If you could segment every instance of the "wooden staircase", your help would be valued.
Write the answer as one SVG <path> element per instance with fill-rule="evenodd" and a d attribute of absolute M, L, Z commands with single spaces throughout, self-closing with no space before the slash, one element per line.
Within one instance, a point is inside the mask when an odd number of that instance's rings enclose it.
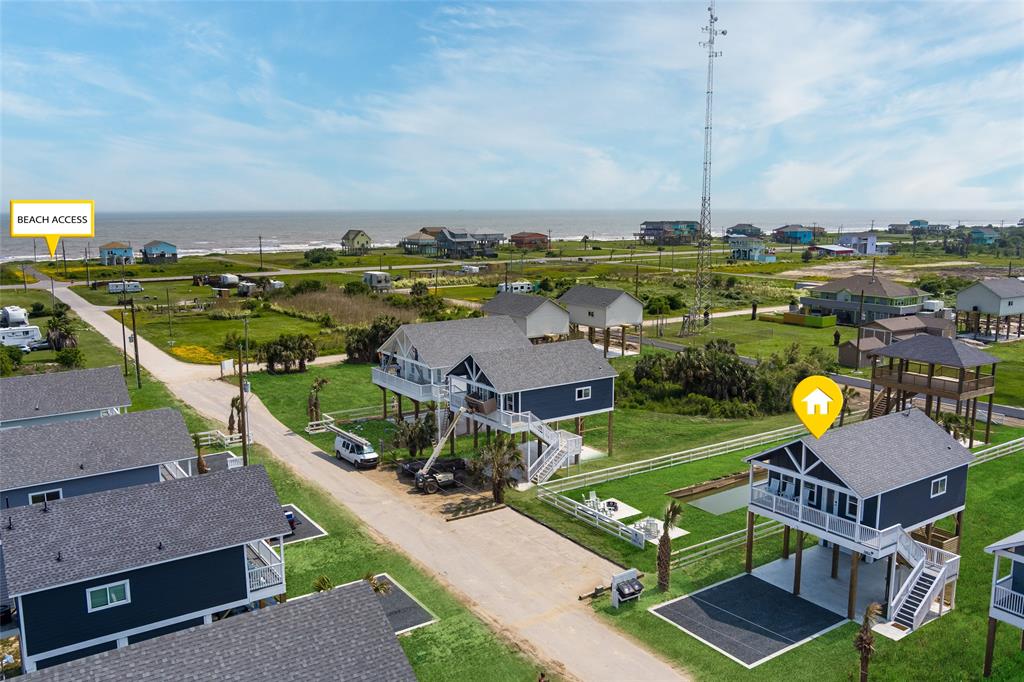
<path fill-rule="evenodd" d="M 887 414 L 895 401 L 891 401 L 886 393 L 881 393 L 871 407 L 871 417 L 878 417 Z"/>

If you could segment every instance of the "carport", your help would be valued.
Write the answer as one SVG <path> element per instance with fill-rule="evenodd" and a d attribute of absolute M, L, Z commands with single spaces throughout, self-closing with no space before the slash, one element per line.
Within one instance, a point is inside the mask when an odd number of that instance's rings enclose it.
<path fill-rule="evenodd" d="M 846 622 L 843 616 L 823 608 L 751 575 L 745 574 L 651 608 L 652 613 L 674 625 L 684 632 L 749 669 Z"/>

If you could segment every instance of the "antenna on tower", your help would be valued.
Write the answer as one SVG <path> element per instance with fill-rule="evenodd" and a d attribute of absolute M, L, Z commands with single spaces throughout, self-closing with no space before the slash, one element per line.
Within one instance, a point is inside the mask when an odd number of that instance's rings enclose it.
<path fill-rule="evenodd" d="M 715 59 L 723 54 L 715 49 L 715 40 L 718 35 L 726 35 L 728 31 L 717 29 L 718 18 L 715 13 L 715 0 L 711 0 L 708 9 L 708 24 L 701 29 L 707 34 L 707 39 L 699 44 L 707 49 L 708 62 L 707 69 L 702 194 L 699 230 L 697 236 L 698 252 L 694 279 L 695 291 L 693 304 L 680 330 L 680 335 L 696 334 L 704 327 L 710 326 L 711 320 L 710 312 L 712 300 L 711 282 L 712 278 L 711 162 L 713 82 Z"/>

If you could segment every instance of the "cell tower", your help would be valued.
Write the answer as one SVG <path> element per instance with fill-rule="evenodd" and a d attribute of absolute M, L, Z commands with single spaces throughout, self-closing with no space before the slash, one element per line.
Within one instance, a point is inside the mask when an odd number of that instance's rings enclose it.
<path fill-rule="evenodd" d="M 696 334 L 704 327 L 710 325 L 712 265 L 711 258 L 712 241 L 711 202 L 711 169 L 712 115 L 714 60 L 723 54 L 715 49 L 715 40 L 717 35 L 726 35 L 727 31 L 717 29 L 718 18 L 715 13 L 715 0 L 711 0 L 708 10 L 709 17 L 707 26 L 702 29 L 707 35 L 707 40 L 700 43 L 701 47 L 706 47 L 708 56 L 706 90 L 706 111 L 705 116 L 702 194 L 699 230 L 697 236 L 698 253 L 694 281 L 695 289 L 694 302 L 685 321 L 680 330 L 680 335 Z"/>

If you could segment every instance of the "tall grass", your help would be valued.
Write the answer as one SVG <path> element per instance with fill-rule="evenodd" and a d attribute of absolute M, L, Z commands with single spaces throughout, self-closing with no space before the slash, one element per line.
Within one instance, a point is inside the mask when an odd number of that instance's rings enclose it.
<path fill-rule="evenodd" d="M 324 291 L 303 293 L 277 301 L 280 308 L 319 316 L 328 313 L 336 325 L 352 325 L 369 324 L 376 317 L 383 314 L 393 316 L 402 322 L 414 322 L 417 316 L 417 311 L 393 306 L 375 296 L 363 295 L 348 295 L 338 289 Z"/>

